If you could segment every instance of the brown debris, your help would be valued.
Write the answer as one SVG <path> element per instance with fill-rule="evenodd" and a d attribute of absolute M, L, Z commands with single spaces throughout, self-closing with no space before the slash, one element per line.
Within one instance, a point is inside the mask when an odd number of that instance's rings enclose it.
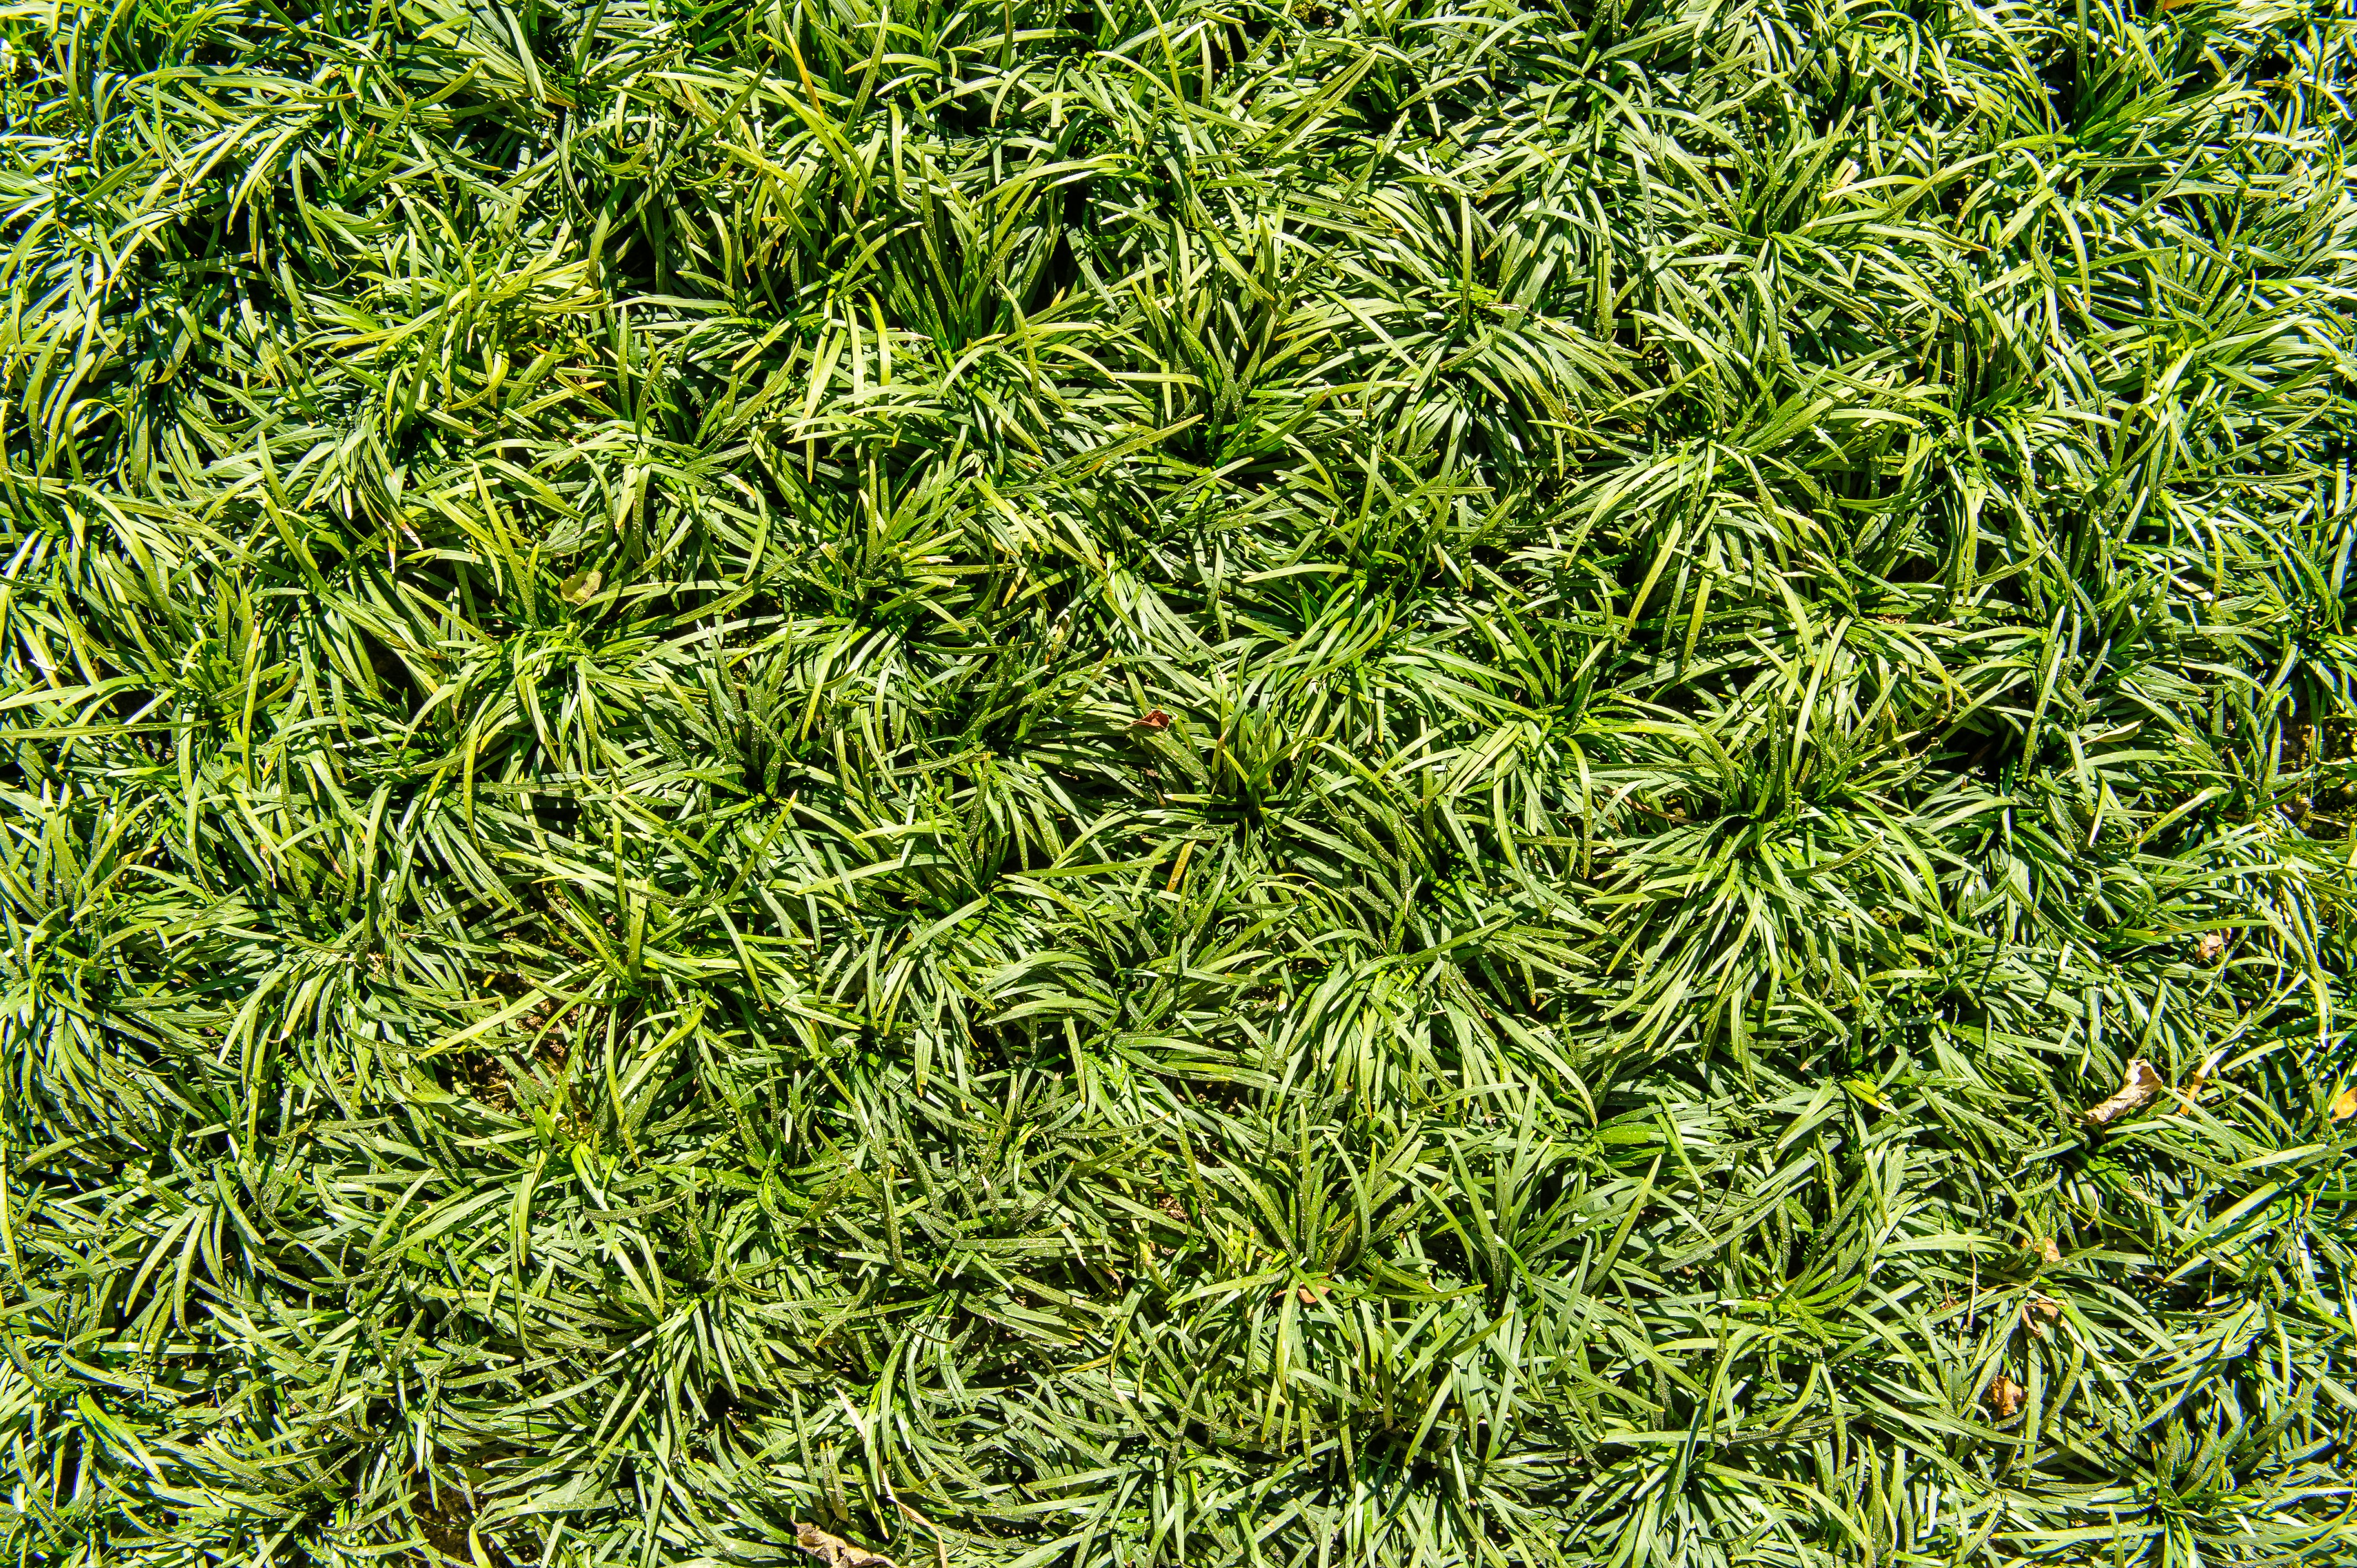
<path fill-rule="evenodd" d="M 2050 1236 L 2041 1236 L 2035 1241 L 2034 1248 L 2042 1264 L 2054 1264 L 2061 1262 L 2061 1253 L 2056 1239 Z"/>
<path fill-rule="evenodd" d="M 1171 725 L 1171 718 L 1166 712 L 1157 708 L 1147 713 L 1134 722 L 1135 727 L 1152 730 L 1167 730 Z"/>
<path fill-rule="evenodd" d="M 2222 956 L 2225 946 L 2225 940 L 2222 934 L 2214 931 L 2204 933 L 2197 941 L 2195 952 L 2196 962 L 2206 966 L 2216 963 Z"/>
<path fill-rule="evenodd" d="M 795 1526 L 797 1545 L 805 1552 L 823 1561 L 831 1568 L 899 1568 L 893 1560 L 856 1546 L 810 1523 L 799 1522 Z"/>
<path fill-rule="evenodd" d="M 2165 1086 L 2165 1082 L 2148 1061 L 2140 1058 L 2131 1060 L 2127 1065 L 2122 1088 L 2105 1100 L 2084 1112 L 2083 1119 L 2089 1126 L 2099 1126 L 2110 1122 L 2140 1106 Z"/>
<path fill-rule="evenodd" d="M 2205 1085 L 2212 1079 L 2225 1053 L 2222 1047 L 2212 1051 L 2181 1088 L 2172 1088 L 2171 1092 L 2186 1111 L 2195 1110 L 2199 1093 Z"/>
<path fill-rule="evenodd" d="M 2000 1373 L 1988 1386 L 1984 1396 L 1999 1419 L 2009 1419 L 2018 1412 L 2027 1391 L 2008 1376 Z"/>

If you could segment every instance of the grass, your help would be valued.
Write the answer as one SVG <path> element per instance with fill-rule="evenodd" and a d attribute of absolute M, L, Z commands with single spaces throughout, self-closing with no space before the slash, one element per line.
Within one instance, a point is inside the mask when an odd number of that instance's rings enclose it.
<path fill-rule="evenodd" d="M 1331 0 L 784 1 L 5 3 L 0 334 L 0 1542 L 19 1568 L 404 1563 L 581 1568 L 798 1562 L 798 1524 L 920 1568 L 1810 1568 L 1835 1564 L 2251 1565 L 2352 1563 L 2352 1149 L 2357 206 L 2347 160 L 2357 20 L 2312 0 Z"/>

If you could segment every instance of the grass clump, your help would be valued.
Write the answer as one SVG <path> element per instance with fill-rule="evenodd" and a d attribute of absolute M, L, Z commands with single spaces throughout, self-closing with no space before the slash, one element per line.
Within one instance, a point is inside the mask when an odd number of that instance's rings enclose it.
<path fill-rule="evenodd" d="M 5 37 L 0 861 L 3 1540 L 15 1564 L 765 1564 L 836 1537 L 908 1562 L 1040 1568 L 2348 1563 L 2352 700 L 2351 28 L 2340 5 L 1837 0 L 665 4 L 12 4 Z"/>

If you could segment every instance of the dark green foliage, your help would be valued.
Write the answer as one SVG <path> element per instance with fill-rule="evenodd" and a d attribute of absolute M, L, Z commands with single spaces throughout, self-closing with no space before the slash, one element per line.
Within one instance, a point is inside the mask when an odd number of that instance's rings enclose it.
<path fill-rule="evenodd" d="M 1037 1568 L 2350 1563 L 2350 1129 L 2357 503 L 2350 490 L 2357 204 L 2344 164 L 2354 24 L 2333 4 L 1723 0 L 762 5 L 133 1 L 4 6 L 0 943 L 3 1540 L 16 1565 L 757 1563 L 791 1559 L 797 1520 L 916 1563 Z M 2098 1127 L 2134 1059 L 2167 1086 Z"/>

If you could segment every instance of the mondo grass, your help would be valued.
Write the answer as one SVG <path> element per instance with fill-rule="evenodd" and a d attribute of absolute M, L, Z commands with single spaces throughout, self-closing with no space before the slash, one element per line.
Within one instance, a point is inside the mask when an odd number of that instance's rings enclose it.
<path fill-rule="evenodd" d="M 2019 1563 L 2193 1568 L 2351 1562 L 2357 762 L 2357 197 L 2347 165 L 2357 20 L 2321 0 L 773 0 L 0 2 L 0 1542 L 15 1568 L 739 1565 L 885 1556 L 911 1568 L 1749 1568 Z"/>

